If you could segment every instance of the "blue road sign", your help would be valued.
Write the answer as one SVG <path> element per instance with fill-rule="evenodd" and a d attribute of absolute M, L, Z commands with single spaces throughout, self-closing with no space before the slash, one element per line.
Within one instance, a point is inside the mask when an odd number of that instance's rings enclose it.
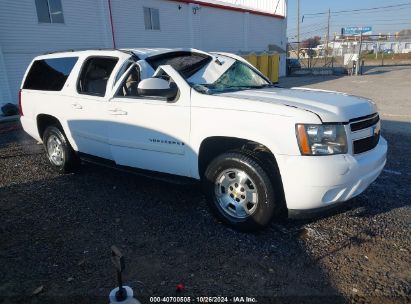
<path fill-rule="evenodd" d="M 342 29 L 342 31 L 343 35 L 348 36 L 360 36 L 361 34 L 364 35 L 371 35 L 372 33 L 372 27 L 370 26 L 365 26 L 363 27 L 346 27 Z"/>

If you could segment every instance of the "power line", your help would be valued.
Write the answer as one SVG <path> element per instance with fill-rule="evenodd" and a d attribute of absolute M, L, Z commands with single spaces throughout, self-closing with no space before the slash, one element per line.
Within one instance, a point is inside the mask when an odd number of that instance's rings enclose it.
<path fill-rule="evenodd" d="M 372 23 L 373 26 L 378 26 L 395 25 L 407 25 L 411 24 L 411 20 L 410 22 L 406 22 L 392 23 Z M 333 24 L 334 27 L 342 27 L 346 26 L 346 24 Z M 397 20 L 392 20 L 395 21 Z"/>
<path fill-rule="evenodd" d="M 326 21 L 324 20 L 323 22 L 319 22 L 307 24 L 305 24 L 305 27 L 311 26 L 310 27 L 321 25 L 323 25 Z M 297 27 L 290 27 L 292 28 L 287 28 L 288 31 L 293 31 L 297 29 Z"/>
<path fill-rule="evenodd" d="M 407 22 L 395 22 L 398 20 L 392 20 L 392 22 L 387 22 L 389 23 L 383 22 L 384 23 L 378 22 L 371 22 L 373 26 L 382 26 L 386 25 L 399 24 L 399 25 L 403 24 L 405 26 L 411 23 L 411 20 Z M 336 26 L 340 27 L 341 26 L 347 26 L 347 23 L 343 23 L 339 22 L 340 23 L 335 23 L 333 24 L 334 28 Z"/>
<path fill-rule="evenodd" d="M 370 18 L 384 18 L 388 17 L 387 13 L 395 14 L 395 16 L 400 15 L 409 16 L 409 15 L 411 11 L 411 7 L 406 7 L 408 8 L 395 8 L 389 9 L 382 11 L 377 11 L 359 12 L 355 12 L 349 15 L 344 14 L 338 15 L 333 16 L 334 19 L 351 17 L 349 18 L 361 18 L 365 17 Z M 319 16 L 317 17 L 313 16 L 307 19 L 311 20 L 319 18 L 324 18 L 323 16 Z"/>
<path fill-rule="evenodd" d="M 402 3 L 404 4 L 400 4 L 394 5 L 384 6 L 369 8 L 360 9 L 346 10 L 331 12 L 331 14 L 335 14 L 348 13 L 364 11 L 369 11 L 383 9 L 393 8 L 398 7 L 402 7 L 411 5 L 411 3 Z M 304 16 L 324 15 L 327 14 L 328 14 L 328 12 L 320 12 L 316 13 L 312 13 L 304 14 Z"/>
<path fill-rule="evenodd" d="M 371 11 L 363 11 L 349 12 L 350 14 L 350 18 L 354 18 L 356 17 L 360 18 L 367 15 L 372 14 L 372 16 L 379 15 L 381 15 L 380 18 L 382 14 L 386 15 L 387 13 L 388 12 L 398 14 L 405 13 L 409 14 L 409 9 L 411 9 L 411 5 L 410 7 L 406 7 L 388 8 L 381 11 L 377 10 Z M 336 14 L 331 13 L 332 17 L 335 18 L 345 18 L 347 17 L 346 13 L 339 13 L 341 14 L 335 13 Z M 319 15 L 313 15 L 309 16 L 303 15 L 302 20 L 307 19 L 318 18 Z"/>
<path fill-rule="evenodd" d="M 304 35 L 316 32 L 320 32 L 319 31 L 327 29 L 327 26 L 322 26 L 324 27 L 317 28 L 304 32 L 300 33 L 300 35 Z M 293 34 L 295 35 L 290 34 L 287 36 L 292 37 L 297 37 L 298 35 L 294 33 Z"/>
<path fill-rule="evenodd" d="M 352 14 L 349 16 L 356 15 L 373 14 L 373 15 L 378 14 L 386 14 L 387 12 L 400 11 L 404 11 L 404 9 L 408 9 L 408 7 L 401 7 L 399 8 L 390 8 L 386 9 L 383 11 L 373 11 L 357 12 L 353 12 L 349 13 Z M 341 17 L 345 17 L 347 16 L 343 14 L 345 13 L 341 13 L 341 15 L 337 14 L 333 16 L 334 18 Z M 314 17 L 310 17 L 308 18 L 312 18 Z M 409 8 L 411 8 L 410 6 Z M 410 4 L 411 6 L 411 3 Z"/>
<path fill-rule="evenodd" d="M 310 13 L 303 15 L 302 21 L 305 16 L 313 16 L 311 17 L 318 16 L 328 14 L 333 14 L 333 18 L 337 19 L 341 19 L 341 17 L 347 18 L 347 16 L 342 14 L 348 13 L 355 14 L 367 14 L 371 13 L 376 14 L 386 13 L 387 11 L 398 10 L 402 10 L 402 12 L 398 12 L 399 16 L 396 17 L 403 17 L 400 13 L 405 13 L 411 5 L 411 3 L 403 3 L 401 4 L 396 4 L 376 7 L 360 9 L 345 10 L 332 12 L 328 11 L 329 12 Z M 406 26 L 411 23 L 405 22 L 398 23 L 394 21 L 406 21 L 410 20 L 409 18 L 405 19 L 400 19 L 385 19 L 367 20 L 366 23 L 371 23 L 375 26 L 387 26 L 402 25 Z M 317 33 L 322 36 L 321 30 L 327 29 L 323 26 L 317 27 L 319 25 L 323 25 L 327 22 L 324 20 L 323 22 L 309 23 L 307 25 L 310 30 L 299 34 L 305 38 L 308 34 Z M 347 26 L 347 24 L 341 24 L 341 20 L 336 21 L 338 22 L 332 24 L 332 28 Z M 295 27 L 291 29 L 288 29 L 288 37 L 292 38 L 296 38 L 297 35 L 291 33 L 295 31 Z M 361 18 L 361 16 L 355 16 L 354 14 L 353 18 Z M 300 37 L 301 38 L 297 40 L 302 40 L 304 38 Z M 382 9 L 385 11 L 376 11 Z M 361 20 L 362 23 L 365 20 Z M 297 30 L 298 33 L 298 27 Z"/>

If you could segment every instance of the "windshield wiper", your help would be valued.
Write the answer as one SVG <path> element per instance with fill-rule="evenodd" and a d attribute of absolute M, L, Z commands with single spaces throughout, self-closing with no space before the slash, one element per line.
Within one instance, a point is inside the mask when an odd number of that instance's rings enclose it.
<path fill-rule="evenodd" d="M 263 85 L 259 86 L 231 86 L 224 88 L 227 89 L 258 89 L 266 87 Z"/>

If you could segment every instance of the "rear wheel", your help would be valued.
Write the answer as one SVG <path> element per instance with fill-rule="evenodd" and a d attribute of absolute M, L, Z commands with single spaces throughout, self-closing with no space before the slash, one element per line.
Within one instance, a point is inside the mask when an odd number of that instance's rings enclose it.
<path fill-rule="evenodd" d="M 239 152 L 228 152 L 217 157 L 210 163 L 205 172 L 203 181 L 208 203 L 215 215 L 225 223 L 236 229 L 244 231 L 251 231 L 260 229 L 268 225 L 275 214 L 279 202 L 276 202 L 276 194 L 272 179 L 270 177 L 271 172 L 267 172 L 262 168 L 265 164 L 258 158 L 252 154 Z"/>
<path fill-rule="evenodd" d="M 44 132 L 43 139 L 43 143 L 49 160 L 54 170 L 60 173 L 65 173 L 72 172 L 77 166 L 79 162 L 77 157 L 74 151 L 70 145 L 66 137 L 59 127 L 53 125 L 46 128 Z"/>

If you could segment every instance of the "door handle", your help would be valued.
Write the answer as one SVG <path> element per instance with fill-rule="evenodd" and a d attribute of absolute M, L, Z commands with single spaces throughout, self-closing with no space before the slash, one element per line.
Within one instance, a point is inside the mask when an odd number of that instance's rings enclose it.
<path fill-rule="evenodd" d="M 82 109 L 82 106 L 81 105 L 77 103 L 74 103 L 72 104 L 73 108 L 78 109 Z"/>
<path fill-rule="evenodd" d="M 107 110 L 109 111 L 111 115 L 127 115 L 127 112 L 119 109 L 111 109 Z"/>

